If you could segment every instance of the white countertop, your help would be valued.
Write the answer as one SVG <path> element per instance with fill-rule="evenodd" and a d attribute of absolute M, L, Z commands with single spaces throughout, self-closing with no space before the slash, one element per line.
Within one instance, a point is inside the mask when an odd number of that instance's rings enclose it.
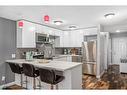
<path fill-rule="evenodd" d="M 76 62 L 71 62 L 61 61 L 57 61 L 49 60 L 49 62 L 47 63 L 43 61 L 45 60 L 41 59 L 35 59 L 31 61 L 27 61 L 24 59 L 15 59 L 11 60 L 6 60 L 6 62 L 10 63 L 14 63 L 21 64 L 26 63 L 31 64 L 37 67 L 41 67 L 39 68 L 43 67 L 52 68 L 60 71 L 64 71 L 70 69 L 71 69 L 77 66 L 82 65 L 82 63 Z"/>

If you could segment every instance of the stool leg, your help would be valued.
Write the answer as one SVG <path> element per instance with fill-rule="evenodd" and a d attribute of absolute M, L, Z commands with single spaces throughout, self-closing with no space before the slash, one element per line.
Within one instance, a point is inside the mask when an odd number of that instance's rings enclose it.
<path fill-rule="evenodd" d="M 41 81 L 39 79 L 39 87 L 41 90 Z"/>
<path fill-rule="evenodd" d="M 26 90 L 27 88 L 27 81 L 28 83 L 27 79 L 27 75 L 26 78 Z"/>
<path fill-rule="evenodd" d="M 19 83 L 21 83 L 21 87 L 23 87 L 23 82 L 22 73 L 20 77 L 21 82 Z"/>
<path fill-rule="evenodd" d="M 54 89 L 53 85 L 51 83 L 51 89 Z"/>
<path fill-rule="evenodd" d="M 56 84 L 56 89 L 58 89 L 58 84 Z"/>
<path fill-rule="evenodd" d="M 34 76 L 33 81 L 33 89 L 36 89 L 36 81 Z"/>
<path fill-rule="evenodd" d="M 36 85 L 40 88 L 38 89 L 41 89 L 41 82 L 39 78 L 35 78 L 38 80 L 39 85 Z"/>

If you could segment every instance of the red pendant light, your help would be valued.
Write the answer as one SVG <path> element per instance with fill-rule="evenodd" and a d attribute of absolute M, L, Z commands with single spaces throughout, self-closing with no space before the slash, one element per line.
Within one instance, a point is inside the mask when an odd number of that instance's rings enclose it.
<path fill-rule="evenodd" d="M 50 16 L 46 15 L 44 17 L 44 22 L 47 22 L 45 23 L 49 22 L 49 17 Z"/>
<path fill-rule="evenodd" d="M 23 26 L 23 21 L 19 21 L 18 24 L 18 25 L 21 29 Z"/>

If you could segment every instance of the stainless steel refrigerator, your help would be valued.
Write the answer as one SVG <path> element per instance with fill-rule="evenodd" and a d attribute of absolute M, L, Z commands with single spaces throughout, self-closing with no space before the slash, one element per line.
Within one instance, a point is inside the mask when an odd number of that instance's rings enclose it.
<path fill-rule="evenodd" d="M 96 54 L 97 49 L 96 51 L 97 47 L 96 49 L 97 45 L 97 42 L 95 41 L 90 41 L 86 42 L 83 42 L 82 45 L 82 55 L 83 69 L 83 73 L 86 74 L 96 75 L 96 56 L 97 52 Z"/>

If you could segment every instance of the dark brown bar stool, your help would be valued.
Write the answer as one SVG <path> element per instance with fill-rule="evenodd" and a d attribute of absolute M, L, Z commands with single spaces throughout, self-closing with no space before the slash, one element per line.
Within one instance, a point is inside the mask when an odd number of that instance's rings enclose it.
<path fill-rule="evenodd" d="M 30 64 L 23 63 L 22 65 L 23 67 L 23 71 L 25 75 L 29 77 L 33 77 L 33 89 L 36 89 L 36 79 L 35 78 L 39 76 L 39 70 L 36 70 L 34 66 Z M 26 89 L 27 87 L 27 82 L 26 84 Z M 39 83 L 40 85 L 40 82 Z"/>
<path fill-rule="evenodd" d="M 53 89 L 53 86 L 56 85 L 56 89 L 58 89 L 58 85 L 57 84 L 61 82 L 64 78 L 64 76 L 56 75 L 56 70 L 51 69 L 47 68 L 39 68 L 40 79 L 41 81 L 46 83 L 51 84 L 51 89 Z"/>
<path fill-rule="evenodd" d="M 23 68 L 18 65 L 19 64 L 12 63 L 8 63 L 10 67 L 12 72 L 18 74 L 20 74 L 21 75 L 20 80 L 21 87 L 23 87 L 23 81 L 22 76 L 23 72 Z"/>

